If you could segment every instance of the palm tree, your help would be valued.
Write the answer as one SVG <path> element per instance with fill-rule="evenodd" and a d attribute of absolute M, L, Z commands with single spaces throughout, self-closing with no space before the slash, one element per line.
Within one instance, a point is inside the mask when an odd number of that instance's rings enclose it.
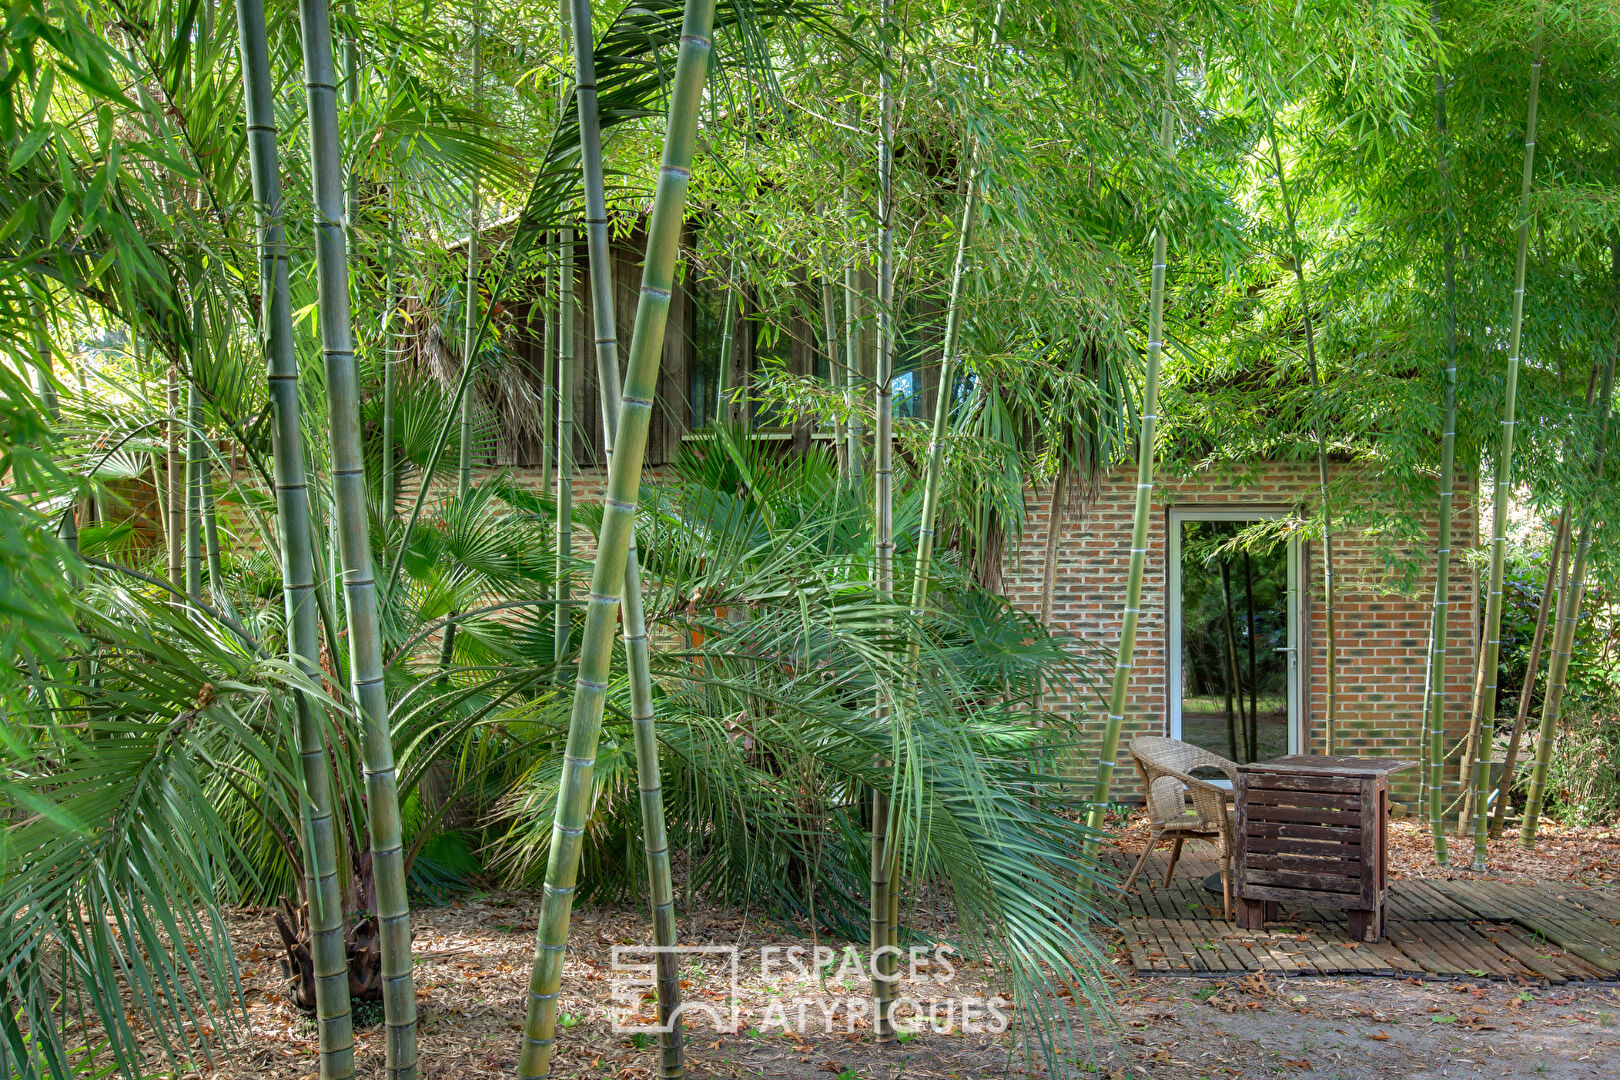
<path fill-rule="evenodd" d="M 1543 31 L 1539 25 L 1533 43 L 1521 183 L 1507 373 L 1505 377 L 1501 439 L 1497 453 L 1493 506 L 1490 575 L 1485 614 L 1483 659 L 1484 691 L 1471 723 L 1471 742 L 1475 750 L 1472 768 L 1474 851 L 1473 870 L 1484 871 L 1487 848 L 1486 798 L 1490 772 L 1500 649 L 1500 631 L 1504 584 L 1508 501 L 1510 496 L 1524 302 Z"/>
<path fill-rule="evenodd" d="M 290 659 L 311 682 L 318 681 L 320 646 L 315 597 L 312 540 L 288 274 L 273 94 L 263 0 L 236 0 L 250 163 L 258 233 L 259 285 L 262 306 L 260 332 L 274 420 L 273 439 L 275 489 Z M 308 904 L 322 1080 L 344 1080 L 354 1075 L 354 1052 L 342 905 L 337 872 L 338 843 L 329 762 L 316 704 L 306 695 L 297 696 L 297 746 L 302 784 L 299 814 L 304 841 L 305 893 Z"/>
<path fill-rule="evenodd" d="M 559 788 L 518 1072 L 524 1079 L 549 1076 L 562 965 L 611 659 L 617 611 L 622 598 L 629 546 L 683 220 L 698 114 L 710 52 L 715 0 L 686 0 L 677 61 L 671 86 L 665 142 L 650 219 L 642 285 L 632 338 L 582 641 L 562 777 Z"/>
<path fill-rule="evenodd" d="M 380 941 L 385 1018 L 385 1067 L 389 1080 L 412 1080 L 416 1074 L 416 1020 L 407 893 L 395 766 L 383 673 L 377 591 L 373 571 L 359 415 L 359 388 L 350 318 L 343 174 L 336 103 L 334 65 L 328 0 L 299 0 L 314 195 L 318 316 L 325 371 L 334 510 L 348 619 L 351 684 L 361 726 L 368 819 Z"/>
<path fill-rule="evenodd" d="M 658 1013 L 662 1036 L 661 1076 L 670 1080 L 683 1076 L 683 1030 L 678 1012 L 680 995 L 671 865 L 661 781 L 647 631 L 634 529 L 627 544 L 621 613 L 627 667 L 629 671 L 644 850 L 656 947 Z M 579 124 L 594 341 L 606 455 L 611 463 L 621 402 L 617 337 L 590 0 L 569 0 L 570 28 L 574 40 L 575 94 Z"/>
<path fill-rule="evenodd" d="M 1154 230 L 1153 255 L 1145 376 L 1137 453 L 1138 477 L 1127 588 L 1121 632 L 1088 818 L 1091 833 L 1086 842 L 1088 855 L 1095 856 L 1097 837 L 1101 832 L 1118 750 L 1136 641 L 1152 501 L 1159 378 L 1163 349 L 1163 308 L 1167 267 L 1167 221 L 1162 219 Z M 1176 48 L 1173 40 L 1167 47 L 1164 63 L 1165 100 L 1161 111 L 1160 143 L 1167 155 L 1174 152 L 1175 115 L 1173 98 L 1176 82 Z"/>
<path fill-rule="evenodd" d="M 1457 410 L 1457 330 L 1455 268 L 1456 227 L 1453 212 L 1446 109 L 1447 77 L 1443 67 L 1437 63 L 1434 79 L 1436 100 L 1437 164 L 1441 188 L 1443 222 L 1442 269 L 1445 292 L 1445 363 L 1442 399 L 1442 423 L 1435 592 L 1432 610 L 1426 712 L 1428 742 L 1427 807 L 1437 865 L 1445 866 L 1448 859 L 1443 796 L 1445 679 L 1448 654 L 1447 640 L 1450 600 L 1450 566 L 1454 493 Z M 1438 38 L 1440 12 L 1438 0 L 1432 6 L 1431 22 Z"/>

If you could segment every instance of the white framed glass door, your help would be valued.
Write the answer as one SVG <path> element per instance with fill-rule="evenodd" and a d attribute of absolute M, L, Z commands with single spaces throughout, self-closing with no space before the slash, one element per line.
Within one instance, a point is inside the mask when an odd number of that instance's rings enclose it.
<path fill-rule="evenodd" d="M 1166 593 L 1167 720 L 1170 735 L 1242 763 L 1300 752 L 1303 743 L 1301 563 L 1299 540 L 1291 538 L 1266 551 L 1237 551 L 1229 541 L 1248 524 L 1284 516 L 1284 510 L 1226 509 L 1171 509 L 1168 519 Z"/>

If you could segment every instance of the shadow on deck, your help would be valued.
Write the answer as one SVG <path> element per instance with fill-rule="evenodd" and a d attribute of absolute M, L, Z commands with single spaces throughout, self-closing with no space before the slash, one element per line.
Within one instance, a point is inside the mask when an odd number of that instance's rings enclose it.
<path fill-rule="evenodd" d="M 1129 896 L 1114 894 L 1119 907 L 1115 916 L 1130 962 L 1139 976 L 1231 977 L 1259 971 L 1286 976 L 1354 975 L 1423 978 L 1482 978 L 1553 983 L 1620 980 L 1620 887 L 1584 888 L 1563 884 L 1511 884 L 1487 880 L 1404 879 L 1391 882 L 1388 893 L 1388 936 L 1376 944 L 1352 941 L 1342 912 L 1283 906 L 1281 921 L 1252 932 L 1222 919 L 1221 897 L 1202 888 L 1203 877 L 1219 870 L 1216 862 L 1184 855 L 1168 888 L 1162 887 L 1166 856 L 1155 853 Z M 1117 850 L 1105 856 L 1125 877 L 1135 853 Z"/>

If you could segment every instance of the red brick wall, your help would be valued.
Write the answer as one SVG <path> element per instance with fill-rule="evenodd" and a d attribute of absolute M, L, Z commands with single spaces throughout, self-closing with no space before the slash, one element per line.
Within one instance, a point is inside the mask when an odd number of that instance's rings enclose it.
<path fill-rule="evenodd" d="M 1424 570 L 1405 596 L 1395 591 L 1383 556 L 1364 534 L 1347 530 L 1334 536 L 1338 656 L 1338 752 L 1420 759 L 1428 631 L 1434 580 L 1432 538 L 1420 554 Z M 1138 734 L 1168 734 L 1166 650 L 1166 532 L 1169 508 L 1287 510 L 1316 500 L 1315 465 L 1277 463 L 1258 467 L 1250 480 L 1233 482 L 1203 476 L 1159 481 L 1155 488 L 1140 618 L 1122 745 Z M 1130 464 L 1102 477 L 1095 491 L 1068 501 L 1055 549 L 1049 625 L 1083 639 L 1098 656 L 1111 657 L 1118 644 L 1124 603 L 1136 485 L 1135 465 Z M 1448 641 L 1446 721 L 1448 748 L 1466 732 L 1474 655 L 1475 599 L 1473 582 L 1454 556 Z M 1320 548 L 1307 542 L 1303 547 L 1305 604 L 1304 663 L 1305 730 L 1311 752 L 1324 753 L 1325 657 Z M 1026 493 L 1027 526 L 1017 550 L 1010 552 L 1004 569 L 1005 595 L 1024 610 L 1040 613 L 1047 570 L 1050 488 Z M 1455 555 L 1475 543 L 1470 484 L 1459 483 L 1452 544 Z M 1103 709 L 1099 698 L 1066 695 L 1050 704 L 1061 711 L 1084 713 L 1088 736 L 1100 739 Z M 1137 778 L 1122 750 L 1116 792 L 1125 798 L 1137 795 Z M 1419 770 L 1411 769 L 1395 776 L 1396 790 L 1409 800 L 1416 791 Z M 1097 746 L 1093 740 L 1079 766 L 1089 778 Z M 1447 788 L 1455 784 L 1455 769 L 1448 769 Z"/>

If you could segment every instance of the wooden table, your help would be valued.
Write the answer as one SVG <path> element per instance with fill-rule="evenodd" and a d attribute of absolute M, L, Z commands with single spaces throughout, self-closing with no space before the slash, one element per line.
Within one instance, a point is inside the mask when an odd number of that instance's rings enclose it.
<path fill-rule="evenodd" d="M 1290 755 L 1267 762 L 1239 765 L 1235 788 L 1235 891 L 1238 898 L 1238 923 L 1244 928 L 1260 928 L 1265 920 L 1278 918 L 1278 903 L 1347 910 L 1352 938 L 1377 942 L 1385 932 L 1386 846 L 1390 774 L 1416 765 L 1412 760 L 1339 756 Z"/>

